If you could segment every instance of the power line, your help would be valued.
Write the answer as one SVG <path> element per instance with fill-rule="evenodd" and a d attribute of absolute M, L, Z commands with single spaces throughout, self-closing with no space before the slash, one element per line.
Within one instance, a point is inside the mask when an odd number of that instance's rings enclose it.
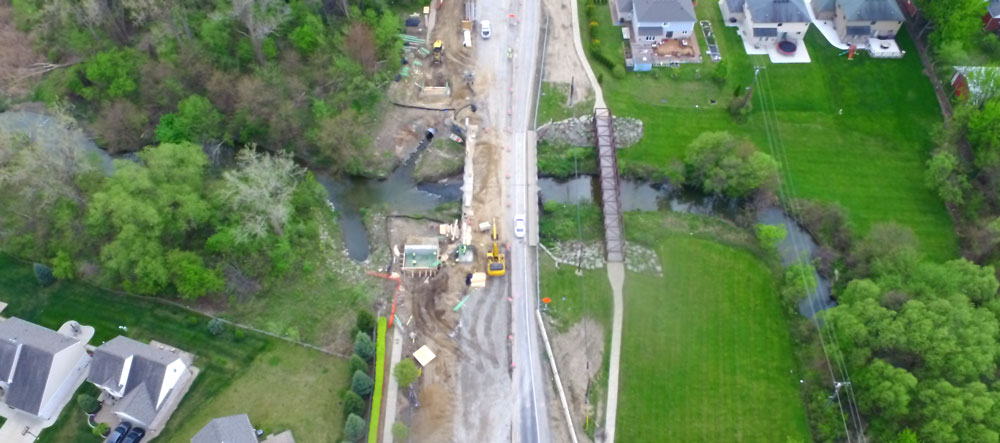
<path fill-rule="evenodd" d="M 828 335 L 834 343 L 835 348 L 834 359 L 847 383 L 846 382 L 849 409 L 852 415 L 852 419 L 856 427 L 857 435 L 861 442 L 866 441 L 863 422 L 855 397 L 853 385 L 850 381 L 850 374 L 846 363 L 840 350 L 839 338 L 834 327 L 830 326 L 826 328 Z M 787 155 L 777 122 L 776 118 L 772 113 L 773 128 L 777 136 L 777 141 L 783 156 L 785 165 L 787 163 Z M 796 194 L 794 182 L 789 171 L 788 178 L 788 185 L 792 195 Z M 768 90 L 765 95 L 770 98 L 771 106 L 772 111 L 776 109 L 773 94 Z M 769 72 L 764 71 L 764 80 L 767 84 L 767 88 L 771 87 Z M 797 202 L 794 199 L 789 202 L 797 211 L 798 207 Z M 814 309 L 814 320 L 818 311 Z M 811 300 L 812 304 L 816 300 Z"/>
<path fill-rule="evenodd" d="M 755 63 L 754 70 L 754 82 L 758 90 L 758 99 L 764 119 L 764 127 L 768 142 L 768 148 L 772 155 L 780 162 L 782 169 L 788 172 L 788 180 L 783 180 L 779 185 L 778 191 L 795 210 L 796 204 L 794 197 L 795 192 L 787 159 L 777 122 L 777 118 L 773 114 L 775 107 L 772 95 L 768 104 L 770 80 L 767 71 L 761 66 Z M 831 379 L 836 383 L 837 378 L 833 370 L 834 363 L 838 365 L 838 370 L 842 369 L 839 364 L 831 362 L 830 355 L 823 333 L 823 329 L 818 320 L 817 315 L 819 311 L 816 305 L 816 300 L 810 297 L 809 302 L 813 312 L 812 319 L 816 327 Z M 848 442 L 852 441 L 840 395 L 840 390 L 836 384 L 834 394 L 831 399 L 836 396 L 842 422 Z M 859 436 L 862 435 L 855 409 L 849 399 L 848 409 L 854 426 Z M 799 273 L 804 295 L 809 298 L 809 289 L 804 270 L 800 269 Z M 792 245 L 795 256 L 800 258 L 803 249 L 797 239 L 792 237 Z M 765 70 L 763 80 L 766 84 L 762 83 L 760 70 Z"/>

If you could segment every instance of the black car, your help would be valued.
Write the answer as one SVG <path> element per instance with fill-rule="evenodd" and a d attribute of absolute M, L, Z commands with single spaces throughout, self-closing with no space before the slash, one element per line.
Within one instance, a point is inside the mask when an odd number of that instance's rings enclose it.
<path fill-rule="evenodd" d="M 114 430 L 106 441 L 108 443 L 121 443 L 128 433 L 132 427 L 131 423 L 126 421 L 122 421 Z"/>
<path fill-rule="evenodd" d="M 132 429 L 126 436 L 122 442 L 123 443 L 139 443 L 145 435 L 145 430 L 137 427 Z"/>

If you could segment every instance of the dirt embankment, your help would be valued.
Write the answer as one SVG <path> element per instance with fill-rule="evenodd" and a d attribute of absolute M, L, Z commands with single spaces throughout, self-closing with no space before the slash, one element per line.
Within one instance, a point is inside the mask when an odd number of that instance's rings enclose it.
<path fill-rule="evenodd" d="M 571 6 L 569 2 L 575 0 L 543 0 L 543 8 L 549 19 L 549 30 L 546 53 L 544 78 L 547 82 L 573 85 L 574 93 L 570 100 L 570 106 L 586 99 L 592 95 L 592 91 L 588 82 L 584 68 L 575 51 L 574 44 L 575 35 L 573 31 Z"/>
<path fill-rule="evenodd" d="M 551 343 L 579 441 L 590 442 L 584 430 L 587 419 L 593 422 L 598 411 L 597 405 L 590 403 L 588 397 L 592 382 L 602 368 L 605 341 L 603 328 L 594 320 L 585 318 L 570 328 L 567 332 L 553 335 Z M 566 434 L 564 415 L 557 397 L 553 395 L 556 403 L 552 409 L 558 412 L 551 414 L 554 429 L 558 420 L 562 435 Z"/>

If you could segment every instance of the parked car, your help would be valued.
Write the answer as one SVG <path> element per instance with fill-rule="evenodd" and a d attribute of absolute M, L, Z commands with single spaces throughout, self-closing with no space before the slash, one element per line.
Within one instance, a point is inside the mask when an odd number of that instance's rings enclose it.
<path fill-rule="evenodd" d="M 526 227 L 525 216 L 522 214 L 520 214 L 515 217 L 515 224 L 514 229 L 516 237 L 525 237 Z"/>
<path fill-rule="evenodd" d="M 481 31 L 481 35 L 483 39 L 489 39 L 491 36 L 491 22 L 488 20 L 482 20 L 480 23 Z"/>
<path fill-rule="evenodd" d="M 146 431 L 142 428 L 137 428 L 132 429 L 125 438 L 122 443 L 139 443 L 144 436 Z"/>
<path fill-rule="evenodd" d="M 110 443 L 121 443 L 125 439 L 126 435 L 130 431 L 132 427 L 131 423 L 126 421 L 122 421 L 113 431 L 105 442 Z"/>

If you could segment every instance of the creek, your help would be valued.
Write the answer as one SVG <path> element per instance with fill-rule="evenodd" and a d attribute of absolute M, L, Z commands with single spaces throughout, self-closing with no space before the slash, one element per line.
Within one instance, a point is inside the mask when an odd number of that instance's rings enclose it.
<path fill-rule="evenodd" d="M 706 195 L 665 184 L 659 184 L 636 180 L 623 179 L 619 182 L 623 211 L 649 211 L 664 210 L 733 219 L 740 209 L 738 203 L 732 199 Z M 802 258 L 809 259 L 817 249 L 816 243 L 808 233 L 780 207 L 770 207 L 758 212 L 756 222 L 769 225 L 784 225 L 787 232 L 786 238 L 778 245 L 778 252 L 784 267 L 800 262 Z M 549 178 L 539 178 L 539 188 L 542 201 L 554 201 L 562 203 L 593 203 L 599 199 L 600 189 L 598 177 L 582 176 L 568 180 L 560 180 Z M 801 315 L 810 318 L 817 312 L 836 306 L 830 294 L 830 281 L 813 271 L 817 286 L 799 301 L 798 308 Z"/>

